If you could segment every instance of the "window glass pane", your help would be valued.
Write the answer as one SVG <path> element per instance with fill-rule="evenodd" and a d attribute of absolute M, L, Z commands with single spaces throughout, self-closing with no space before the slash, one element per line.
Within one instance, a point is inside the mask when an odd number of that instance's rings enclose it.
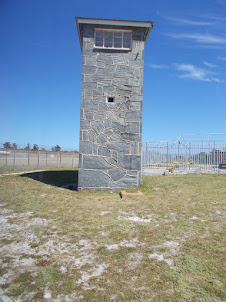
<path fill-rule="evenodd" d="M 96 37 L 103 37 L 104 32 L 102 31 L 96 31 Z"/>
<path fill-rule="evenodd" d="M 113 32 L 105 32 L 104 35 L 104 46 L 107 47 L 113 47 Z"/>
<path fill-rule="evenodd" d="M 120 33 L 114 32 L 114 47 L 117 48 L 122 48 L 122 33 L 118 32 Z"/>
<path fill-rule="evenodd" d="M 131 33 L 123 33 L 123 48 L 131 48 Z"/>
<path fill-rule="evenodd" d="M 123 44 L 123 48 L 129 48 L 130 50 L 131 46 L 131 43 L 129 42 L 124 42 Z"/>
<path fill-rule="evenodd" d="M 99 47 L 114 48 L 131 48 L 131 33 L 125 32 L 103 31 L 97 30 L 95 34 L 95 46 Z"/>
<path fill-rule="evenodd" d="M 95 42 L 95 46 L 103 47 L 103 40 L 104 32 L 100 31 L 96 31 Z"/>
<path fill-rule="evenodd" d="M 124 32 L 123 35 L 123 40 L 128 41 L 132 40 L 131 39 L 131 33 L 128 33 Z"/>
<path fill-rule="evenodd" d="M 96 37 L 95 46 L 98 46 L 103 47 L 103 39 L 97 39 Z"/>
<path fill-rule="evenodd" d="M 114 38 L 122 39 L 122 32 L 114 32 Z"/>

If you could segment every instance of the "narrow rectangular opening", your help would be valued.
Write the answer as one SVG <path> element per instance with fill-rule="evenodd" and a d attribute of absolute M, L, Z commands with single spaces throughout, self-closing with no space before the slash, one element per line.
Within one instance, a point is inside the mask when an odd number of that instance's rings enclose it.
<path fill-rule="evenodd" d="M 107 97 L 107 102 L 114 102 L 114 97 Z"/>

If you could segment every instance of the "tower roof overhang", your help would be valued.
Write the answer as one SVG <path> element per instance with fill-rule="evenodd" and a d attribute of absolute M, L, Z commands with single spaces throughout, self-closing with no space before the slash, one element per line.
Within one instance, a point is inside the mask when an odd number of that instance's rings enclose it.
<path fill-rule="evenodd" d="M 107 19 L 89 18 L 79 17 L 75 17 L 77 26 L 80 43 L 81 49 L 82 47 L 82 28 L 84 24 L 101 25 L 111 26 L 130 27 L 134 27 L 143 28 L 145 35 L 145 41 L 144 39 L 145 43 L 153 26 L 154 22 L 152 21 L 143 21 L 127 20 Z"/>

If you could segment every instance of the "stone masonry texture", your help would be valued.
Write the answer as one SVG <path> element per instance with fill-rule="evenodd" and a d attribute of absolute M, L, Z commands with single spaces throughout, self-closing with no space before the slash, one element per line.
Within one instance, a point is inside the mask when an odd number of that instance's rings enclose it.
<path fill-rule="evenodd" d="M 86 24 L 83 27 L 82 46 L 82 72 L 81 105 L 79 161 L 79 171 L 78 190 L 108 190 L 134 187 L 140 185 L 141 179 L 142 107 L 143 93 L 144 34 L 142 28 L 132 27 L 132 47 L 130 51 L 122 50 L 98 49 L 94 49 L 94 32 L 98 25 Z M 111 27 L 101 25 L 105 29 L 120 29 L 124 30 L 129 28 L 115 26 Z M 114 102 L 108 102 L 108 97 L 114 98 Z"/>

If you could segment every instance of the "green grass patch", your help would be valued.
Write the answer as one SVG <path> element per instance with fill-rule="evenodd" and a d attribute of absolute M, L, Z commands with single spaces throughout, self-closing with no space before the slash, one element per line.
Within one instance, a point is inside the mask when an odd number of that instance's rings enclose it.
<path fill-rule="evenodd" d="M 224 251 L 225 245 L 224 227 L 225 223 L 226 175 L 181 175 L 165 177 L 161 176 L 144 176 L 142 184 L 138 189 L 143 192 L 143 196 L 130 197 L 121 199 L 118 192 L 102 191 L 82 192 L 60 188 L 64 185 L 77 182 L 77 170 L 55 170 L 12 176 L 5 176 L 0 179 L 0 206 L 1 215 L 4 220 L 4 227 L 1 232 L 0 251 L 2 286 L 7 296 L 25 301 L 42 301 L 46 291 L 51 292 L 51 298 L 64 301 L 66 297 L 72 301 L 216 301 L 225 301 L 225 255 Z"/>

